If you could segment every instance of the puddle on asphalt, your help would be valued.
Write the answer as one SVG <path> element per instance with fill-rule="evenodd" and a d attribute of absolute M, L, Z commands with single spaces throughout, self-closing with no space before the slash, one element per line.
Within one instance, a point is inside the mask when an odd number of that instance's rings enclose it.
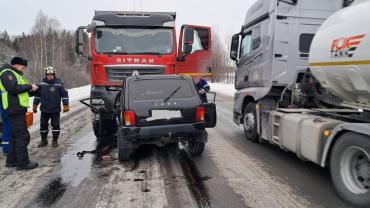
<path fill-rule="evenodd" d="M 90 154 L 86 154 L 81 160 L 76 155 L 78 151 L 85 150 L 92 150 L 96 148 L 96 141 L 95 137 L 93 133 L 90 133 L 80 139 L 70 147 L 66 154 L 63 155 L 61 159 L 61 167 L 58 174 L 62 179 L 63 182 L 73 187 L 77 186 L 86 178 L 90 176 L 92 163 L 93 161 L 94 155 Z"/>
<path fill-rule="evenodd" d="M 83 180 L 87 178 L 91 175 L 92 165 L 96 155 L 92 154 L 85 154 L 83 158 L 79 159 L 77 156 L 77 152 L 84 150 L 93 150 L 100 147 L 100 145 L 96 145 L 96 138 L 92 131 L 81 138 L 77 140 L 77 142 L 70 146 L 67 151 L 62 157 L 59 171 L 56 178 L 52 179 L 43 189 L 33 201 L 26 206 L 28 208 L 51 207 L 62 197 L 67 187 L 68 186 L 77 187 Z"/>

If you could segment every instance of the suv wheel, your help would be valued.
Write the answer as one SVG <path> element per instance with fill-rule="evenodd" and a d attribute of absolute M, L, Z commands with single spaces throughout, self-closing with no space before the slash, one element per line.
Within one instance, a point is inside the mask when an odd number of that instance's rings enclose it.
<path fill-rule="evenodd" d="M 205 141 L 207 141 L 208 136 L 207 132 L 203 131 L 205 132 L 202 134 L 200 134 L 194 137 L 194 139 L 187 142 L 188 149 L 191 155 L 199 156 L 200 155 L 203 153 L 205 146 Z"/>
<path fill-rule="evenodd" d="M 243 116 L 243 126 L 245 135 L 247 139 L 253 142 L 258 142 L 257 125 L 257 124 L 256 104 L 253 102 L 252 102 L 250 104 L 249 102 L 245 108 Z"/>

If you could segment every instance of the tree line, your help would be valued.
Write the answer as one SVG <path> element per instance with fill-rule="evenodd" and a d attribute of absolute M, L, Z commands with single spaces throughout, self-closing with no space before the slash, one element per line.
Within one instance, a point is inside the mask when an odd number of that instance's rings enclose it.
<path fill-rule="evenodd" d="M 51 66 L 55 68 L 57 72 L 56 76 L 62 79 L 68 89 L 69 88 L 87 85 L 89 82 L 89 77 L 86 59 L 75 54 L 74 49 L 74 32 L 69 31 L 62 29 L 58 20 L 49 17 L 41 11 L 37 15 L 35 23 L 32 28 L 30 34 L 23 33 L 11 39 L 6 31 L 0 32 L 0 64 L 9 63 L 11 58 L 18 55 L 28 59 L 28 71 L 25 75 L 30 82 L 35 83 L 39 82 L 45 76 L 44 67 Z"/>

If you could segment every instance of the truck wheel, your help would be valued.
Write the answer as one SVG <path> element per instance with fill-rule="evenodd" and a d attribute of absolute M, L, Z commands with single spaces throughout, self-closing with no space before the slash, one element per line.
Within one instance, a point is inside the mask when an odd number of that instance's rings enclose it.
<path fill-rule="evenodd" d="M 118 139 L 118 157 L 119 161 L 125 161 L 129 160 L 131 155 L 133 151 L 132 146 L 129 142 L 123 141 L 123 139 Z"/>
<path fill-rule="evenodd" d="M 204 133 L 202 134 L 197 135 L 193 140 L 189 140 L 187 143 L 188 149 L 191 155 L 193 155 L 198 156 L 202 154 L 205 148 L 205 141 L 207 141 L 208 134 L 204 130 Z"/>
<path fill-rule="evenodd" d="M 370 137 L 360 134 L 349 132 L 342 135 L 334 145 L 330 158 L 330 168 L 332 180 L 339 196 L 346 201 L 358 207 L 370 207 Z"/>
<path fill-rule="evenodd" d="M 253 142 L 258 142 L 257 126 L 257 122 L 256 105 L 253 101 L 252 103 L 248 103 L 246 107 L 245 108 L 243 116 L 243 126 L 245 135 L 247 139 Z"/>

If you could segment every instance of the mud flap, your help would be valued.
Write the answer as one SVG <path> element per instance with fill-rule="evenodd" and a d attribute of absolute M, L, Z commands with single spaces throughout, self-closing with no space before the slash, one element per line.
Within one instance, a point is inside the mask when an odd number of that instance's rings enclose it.
<path fill-rule="evenodd" d="M 205 113 L 205 127 L 207 128 L 211 128 L 215 127 L 217 123 L 217 119 L 216 104 L 214 103 L 204 103 Z"/>
<path fill-rule="evenodd" d="M 129 137 L 124 135 L 123 131 L 119 129 L 117 138 L 118 154 L 118 159 L 121 161 L 125 161 L 129 160 L 130 157 L 134 150 L 133 145 L 131 141 L 129 141 Z"/>

